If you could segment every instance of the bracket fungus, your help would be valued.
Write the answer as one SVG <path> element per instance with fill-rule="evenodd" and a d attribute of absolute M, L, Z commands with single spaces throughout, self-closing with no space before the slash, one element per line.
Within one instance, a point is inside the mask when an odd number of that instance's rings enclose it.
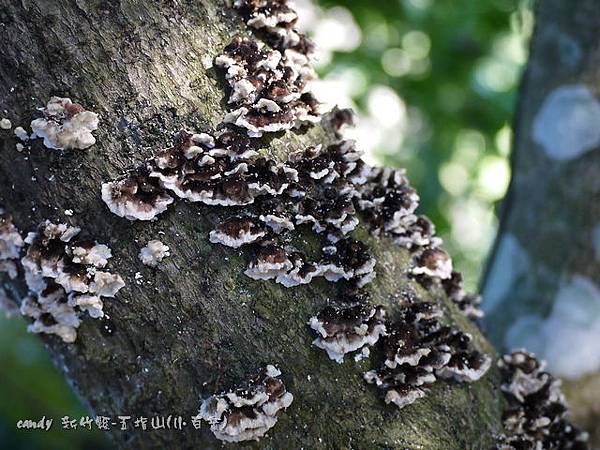
<path fill-rule="evenodd" d="M 348 108 L 341 109 L 336 106 L 330 111 L 324 115 L 324 123 L 334 134 L 338 139 L 342 139 L 345 135 L 346 131 L 353 128 L 357 125 L 357 115 L 352 109 Z"/>
<path fill-rule="evenodd" d="M 464 288 L 462 275 L 456 271 L 452 271 L 450 278 L 442 280 L 442 285 L 447 295 L 459 309 L 463 315 L 472 319 L 483 318 L 483 312 L 480 308 L 481 298 L 478 294 L 473 294 L 465 292 Z"/>
<path fill-rule="evenodd" d="M 233 0 L 233 6 L 245 20 L 247 25 L 264 34 L 269 45 L 279 50 L 285 50 L 290 49 L 304 55 L 309 56 L 314 53 L 314 44 L 304 35 L 298 32 L 295 27 L 298 18 L 296 12 L 292 7 L 292 3 L 285 0 Z"/>
<path fill-rule="evenodd" d="M 266 235 L 266 231 L 254 219 L 247 217 L 232 217 L 219 224 L 217 228 L 209 233 L 210 242 L 217 243 L 234 248 L 237 248 L 243 245 L 255 242 Z"/>
<path fill-rule="evenodd" d="M 198 417 L 208 422 L 212 431 L 218 440 L 230 442 L 237 442 L 253 440 L 258 440 L 272 428 L 278 421 L 277 413 L 288 408 L 293 400 L 293 395 L 287 391 L 283 382 L 278 378 L 282 373 L 272 365 L 268 365 L 250 380 L 248 385 L 232 391 L 210 396 L 202 402 Z"/>
<path fill-rule="evenodd" d="M 99 244 L 93 241 L 85 241 L 79 243 L 71 249 L 74 263 L 92 265 L 98 268 L 102 268 L 107 265 L 108 261 L 112 256 L 112 253 L 110 248 L 104 244 Z"/>
<path fill-rule="evenodd" d="M 281 275 L 285 275 L 288 271 L 293 269 L 293 264 L 289 258 L 284 248 L 274 244 L 268 244 L 259 247 L 253 259 L 244 273 L 249 277 L 256 280 L 262 280 L 275 279 Z"/>
<path fill-rule="evenodd" d="M 416 192 L 410 185 L 405 175 L 405 171 L 401 169 L 379 168 L 372 168 L 368 176 L 368 181 L 360 188 L 360 199 L 358 203 L 359 208 L 375 234 L 383 231 L 392 232 L 402 225 L 400 221 L 403 217 L 413 213 L 418 206 L 419 198 Z"/>
<path fill-rule="evenodd" d="M 355 240 L 351 238 L 345 238 L 336 242 L 331 246 L 327 248 L 328 252 L 325 257 L 321 260 L 318 267 L 320 274 L 329 281 L 337 281 L 343 278 L 347 280 L 353 279 L 358 287 L 362 287 L 373 279 L 376 274 L 374 270 L 376 260 L 369 253 L 367 247 L 363 242 Z"/>
<path fill-rule="evenodd" d="M 145 168 L 140 168 L 131 173 L 127 178 L 102 184 L 102 199 L 108 207 L 110 211 L 120 217 L 130 220 L 154 220 L 158 214 L 163 213 L 174 200 L 171 196 L 165 194 L 163 189 L 158 185 L 158 181 L 149 177 Z"/>
<path fill-rule="evenodd" d="M 450 256 L 443 250 L 439 248 L 433 248 L 429 247 L 418 251 L 415 256 L 415 265 L 412 270 L 412 273 L 416 275 L 426 275 L 430 277 L 438 278 L 443 280 L 448 279 L 452 276 L 452 262 Z"/>
<path fill-rule="evenodd" d="M 143 264 L 151 267 L 155 267 L 166 257 L 170 256 L 170 248 L 158 240 L 150 240 L 140 251 L 138 256 L 140 260 Z"/>
<path fill-rule="evenodd" d="M 31 127 L 33 131 L 31 138 L 43 138 L 45 146 L 50 149 L 85 149 L 95 144 L 96 140 L 92 133 L 98 128 L 99 119 L 97 114 L 93 112 L 85 110 L 80 104 L 72 102 L 69 98 L 64 98 L 55 96 L 50 99 L 45 107 L 40 109 L 44 117 L 35 119 L 31 123 Z"/>
<path fill-rule="evenodd" d="M 313 345 L 326 351 L 330 359 L 339 363 L 343 362 L 344 355 L 373 345 L 386 333 L 385 318 L 385 311 L 382 306 L 375 307 L 359 303 L 358 305 L 340 307 L 328 306 L 321 311 L 317 316 L 312 317 L 309 321 L 310 326 L 319 336 L 313 341 Z"/>

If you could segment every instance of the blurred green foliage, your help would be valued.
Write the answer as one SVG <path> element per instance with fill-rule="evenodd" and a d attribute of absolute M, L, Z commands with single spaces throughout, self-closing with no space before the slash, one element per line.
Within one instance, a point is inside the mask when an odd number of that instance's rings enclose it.
<path fill-rule="evenodd" d="M 533 27 L 533 14 L 528 0 L 398 0 L 374 2 L 370 0 L 318 0 L 322 10 L 317 16 L 347 22 L 343 8 L 350 12 L 363 37 L 355 49 L 342 48 L 325 56 L 320 71 L 323 78 L 346 81 L 350 86 L 348 92 L 362 117 L 369 125 L 358 141 L 369 144 L 376 134 L 375 129 L 387 116 L 376 112 L 386 104 L 374 98 L 374 91 L 386 86 L 395 92 L 406 110 L 406 117 L 390 129 L 385 129 L 372 151 L 383 164 L 407 168 L 409 178 L 420 194 L 422 201 L 421 211 L 430 217 L 443 237 L 458 269 L 464 273 L 468 287 L 475 289 L 485 257 L 492 241 L 497 221 L 495 215 L 497 204 L 505 193 L 510 175 L 508 160 L 511 135 L 510 127 L 519 79 L 526 60 L 528 39 Z M 322 24 L 314 23 L 306 26 L 318 42 L 327 47 L 329 39 L 344 33 L 344 26 L 333 27 L 326 19 Z"/>
<path fill-rule="evenodd" d="M 532 27 L 532 16 L 528 3 L 521 0 L 385 0 L 319 0 L 319 6 L 330 13 L 328 25 L 317 16 L 306 26 L 318 35 L 321 26 L 321 39 L 339 39 L 335 21 L 349 11 L 360 31 L 360 41 L 351 36 L 341 46 L 351 42 L 353 49 L 333 52 L 322 59 L 320 70 L 323 78 L 346 82 L 348 93 L 368 125 L 364 134 L 369 137 L 386 117 L 377 107 L 390 107 L 384 95 L 396 92 L 395 101 L 407 112 L 403 117 L 392 107 L 398 121 L 384 125 L 372 152 L 386 164 L 406 167 L 410 178 L 422 197 L 422 211 L 432 218 L 459 268 L 465 273 L 467 284 L 474 288 L 495 228 L 494 208 L 506 189 L 509 173 L 507 167 L 511 120 L 519 75 L 526 58 L 525 43 Z M 87 414 L 58 371 L 53 367 L 45 350 L 35 335 L 27 335 L 23 320 L 6 320 L 0 317 L 0 447 L 13 450 L 28 449 L 62 450 L 111 448 L 97 431 L 61 431 L 61 416 L 79 417 Z M 44 416 L 56 419 L 51 432 L 16 430 L 16 421 L 26 418 L 38 419 Z M 326 26 L 334 26 L 328 36 Z"/>
<path fill-rule="evenodd" d="M 60 419 L 65 416 L 76 418 L 89 415 L 62 376 L 51 363 L 48 353 L 36 335 L 25 333 L 26 321 L 17 318 L 7 319 L 0 313 L 0 448 L 8 450 L 71 450 L 81 449 L 98 450 L 111 448 L 104 437 L 98 430 L 62 430 Z M 39 421 L 43 416 L 53 419 L 52 429 L 48 432 L 36 430 L 17 430 L 16 425 L 19 420 L 28 419 Z"/>

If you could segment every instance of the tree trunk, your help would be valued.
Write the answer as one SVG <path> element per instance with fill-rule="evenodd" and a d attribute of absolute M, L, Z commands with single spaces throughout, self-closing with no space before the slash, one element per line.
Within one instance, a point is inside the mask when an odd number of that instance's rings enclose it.
<path fill-rule="evenodd" d="M 575 416 L 594 436 L 596 445 L 600 445 L 600 390 L 600 348 L 597 344 L 600 333 L 600 220 L 600 182 L 597 175 L 600 168 L 600 2 L 592 0 L 561 1 L 545 0 L 538 4 L 537 28 L 532 44 L 529 64 L 521 87 L 512 160 L 513 174 L 508 196 L 504 202 L 500 230 L 482 289 L 486 314 L 485 326 L 491 340 L 504 349 L 525 346 L 549 362 L 550 369 L 567 380 L 566 389 Z"/>
<path fill-rule="evenodd" d="M 238 386 L 260 367 L 276 363 L 289 391 L 295 395 L 294 403 L 280 416 L 279 423 L 257 443 L 243 444 L 244 448 L 461 449 L 490 449 L 503 430 L 501 418 L 505 403 L 499 389 L 500 375 L 494 364 L 484 379 L 471 384 L 435 383 L 427 397 L 401 410 L 383 403 L 381 393 L 363 382 L 363 372 L 374 367 L 369 358 L 356 363 L 350 358 L 338 365 L 310 343 L 314 337 L 306 323 L 334 297 L 336 286 L 321 280 L 289 290 L 271 282 L 257 282 L 242 275 L 249 254 L 209 243 L 207 233 L 232 212 L 227 208 L 179 202 L 153 222 L 129 222 L 110 213 L 100 198 L 100 186 L 171 144 L 178 129 L 213 131 L 225 116 L 224 79 L 214 70 L 203 67 L 203 57 L 215 58 L 236 34 L 250 34 L 240 18 L 217 0 L 156 2 L 123 0 L 119 2 L 54 0 L 12 2 L 2 1 L 2 53 L 0 57 L 0 107 L 16 126 L 30 124 L 34 111 L 53 95 L 70 97 L 102 116 L 95 146 L 85 151 L 57 152 L 45 148 L 37 141 L 22 153 L 15 151 L 16 139 L 3 131 L 0 155 L 0 200 L 22 232 L 30 231 L 46 219 L 74 224 L 113 249 L 112 268 L 123 276 L 127 285 L 105 307 L 106 319 L 82 321 L 75 344 L 65 344 L 54 336 L 41 336 L 59 367 L 96 416 L 183 416 L 189 424 L 181 431 L 145 431 L 130 426 L 125 433 L 113 427 L 110 434 L 122 448 L 217 448 L 220 444 L 206 426 L 198 431 L 189 426 L 190 417 L 197 413 L 202 397 Z M 400 296 L 409 295 L 441 304 L 447 320 L 473 336 L 475 347 L 492 356 L 492 347 L 437 286 L 425 289 L 409 276 L 410 252 L 392 244 L 390 239 L 370 237 L 362 225 L 354 234 L 368 244 L 377 261 L 377 277 L 369 286 L 373 302 L 394 309 Z M 283 160 L 292 151 L 334 139 L 320 127 L 262 139 L 268 155 Z M 156 270 L 142 265 L 137 254 L 146 241 L 159 238 L 173 250 Z M 12 291 L 25 295 L 23 281 L 7 282 Z M 314 236 L 297 235 L 293 238 L 317 246 Z M 64 210 L 73 210 L 74 215 L 65 217 Z"/>

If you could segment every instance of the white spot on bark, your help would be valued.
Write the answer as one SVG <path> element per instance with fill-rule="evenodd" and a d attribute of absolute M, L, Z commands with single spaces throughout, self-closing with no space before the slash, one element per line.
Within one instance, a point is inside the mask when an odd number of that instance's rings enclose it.
<path fill-rule="evenodd" d="M 528 270 L 530 263 L 529 257 L 527 253 L 520 245 L 516 237 L 511 234 L 504 234 L 499 244 L 496 257 L 483 293 L 483 310 L 487 313 L 489 313 L 497 308 L 505 297 L 509 295 L 517 279 Z"/>
<path fill-rule="evenodd" d="M 549 158 L 565 161 L 577 158 L 600 145 L 600 103 L 593 93 L 584 85 L 570 85 L 557 88 L 548 95 L 534 121 L 532 133 L 534 141 L 541 146 Z"/>
<path fill-rule="evenodd" d="M 212 57 L 209 55 L 205 55 L 201 57 L 201 62 L 204 68 L 207 70 L 211 69 L 213 66 L 213 57 Z"/>
<path fill-rule="evenodd" d="M 170 248 L 158 240 L 150 240 L 146 246 L 141 249 L 138 256 L 141 261 L 145 265 L 152 267 L 156 267 L 164 258 L 170 256 Z"/>
<path fill-rule="evenodd" d="M 576 274 L 568 283 L 562 283 L 556 295 L 550 316 L 546 319 L 536 316 L 527 316 L 519 319 L 508 332 L 505 343 L 508 347 L 515 348 L 526 346 L 537 353 L 548 362 L 549 369 L 558 376 L 574 379 L 600 370 L 600 347 L 598 343 L 600 339 L 600 288 L 588 278 Z"/>
<path fill-rule="evenodd" d="M 15 128 L 14 132 L 15 136 L 21 140 L 22 141 L 26 141 L 30 139 L 29 135 L 25 129 L 23 127 L 19 126 Z"/>
<path fill-rule="evenodd" d="M 10 120 L 6 118 L 2 118 L 1 120 L 0 118 L 0 128 L 4 130 L 8 130 L 11 129 L 12 125 L 12 124 Z"/>

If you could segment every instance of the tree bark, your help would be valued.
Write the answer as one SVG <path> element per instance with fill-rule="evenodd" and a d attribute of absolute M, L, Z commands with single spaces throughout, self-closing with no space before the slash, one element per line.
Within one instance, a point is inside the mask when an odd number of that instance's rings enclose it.
<path fill-rule="evenodd" d="M 472 384 L 437 383 L 427 397 L 402 410 L 384 404 L 379 391 L 363 382 L 362 374 L 371 367 L 368 360 L 337 365 L 311 343 L 313 336 L 305 322 L 326 305 L 336 286 L 322 281 L 288 290 L 271 282 L 253 281 L 243 275 L 248 254 L 208 243 L 208 231 L 232 212 L 228 209 L 179 202 L 155 222 L 129 222 L 110 213 L 100 198 L 100 183 L 111 180 L 170 143 L 176 130 L 213 131 L 225 116 L 224 83 L 215 70 L 202 67 L 202 56 L 216 57 L 236 34 L 249 34 L 241 19 L 216 0 L 190 1 L 105 1 L 53 0 L 2 2 L 0 75 L 0 107 L 16 126 L 29 124 L 36 107 L 42 106 L 53 95 L 69 97 L 102 116 L 96 145 L 86 151 L 58 152 L 46 149 L 38 142 L 21 154 L 15 150 L 16 139 L 7 133 L 1 135 L 0 168 L 0 200 L 22 232 L 30 231 L 45 219 L 71 223 L 112 248 L 111 266 L 127 283 L 114 300 L 105 302 L 106 320 L 84 320 L 74 344 L 65 344 L 55 337 L 42 336 L 56 363 L 95 415 L 113 416 L 183 415 L 186 419 L 197 413 L 201 398 L 236 386 L 264 364 L 278 364 L 295 401 L 265 438 L 242 447 L 268 449 L 382 448 L 473 449 L 491 448 L 502 428 L 501 417 L 505 404 L 499 390 L 500 377 L 495 365 L 483 379 Z M 442 305 L 448 320 L 474 336 L 475 347 L 491 355 L 494 351 L 481 334 L 436 287 L 427 291 L 407 276 L 409 253 L 384 238 L 373 238 L 361 227 L 355 234 L 368 243 L 377 261 L 378 278 L 368 286 L 375 303 L 393 307 L 394 299 L 408 292 Z M 188 426 L 182 431 L 110 431 L 121 448 L 215 448 L 221 445 L 205 425 L 199 432 Z M 267 154 L 282 160 L 291 151 L 332 140 L 323 129 L 317 127 L 264 140 Z M 157 270 L 142 266 L 137 256 L 145 241 L 159 238 L 172 248 L 172 254 Z M 11 282 L 11 287 L 24 293 L 22 284 Z M 65 218 L 63 211 L 73 209 L 74 216 Z M 298 235 L 313 245 L 313 237 Z M 135 280 L 136 271 L 142 273 L 143 281 Z"/>
<path fill-rule="evenodd" d="M 566 380 L 565 389 L 576 419 L 588 428 L 596 445 L 600 445 L 600 390 L 600 354 L 597 345 L 600 327 L 600 300 L 597 289 L 600 278 L 600 213 L 599 200 L 600 140 L 600 2 L 592 0 L 578 0 L 566 3 L 559 0 L 545 0 L 538 3 L 536 32 L 532 42 L 529 64 L 522 83 L 517 114 L 512 162 L 512 181 L 504 203 L 500 229 L 482 289 L 486 314 L 485 327 L 491 340 L 502 350 L 525 346 L 549 362 L 550 368 Z"/>

